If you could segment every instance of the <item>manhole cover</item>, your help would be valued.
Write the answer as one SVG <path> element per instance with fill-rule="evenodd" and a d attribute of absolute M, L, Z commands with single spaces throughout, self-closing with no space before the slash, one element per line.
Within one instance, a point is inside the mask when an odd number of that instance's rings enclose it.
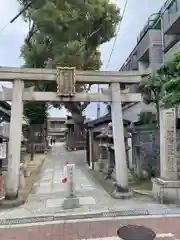
<path fill-rule="evenodd" d="M 155 232 L 150 229 L 143 226 L 131 225 L 127 225 L 118 229 L 117 233 L 120 238 L 124 240 L 153 240 L 156 236 Z"/>

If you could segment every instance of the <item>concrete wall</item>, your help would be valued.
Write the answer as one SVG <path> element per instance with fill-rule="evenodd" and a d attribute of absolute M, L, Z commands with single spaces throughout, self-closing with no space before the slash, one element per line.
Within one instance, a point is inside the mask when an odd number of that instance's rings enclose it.
<path fill-rule="evenodd" d="M 144 56 L 145 52 L 149 51 L 149 63 L 151 64 L 155 64 L 161 62 L 162 62 L 162 39 L 161 30 L 155 29 L 149 29 L 147 32 L 138 44 L 137 47 L 137 59 L 140 61 L 147 60 L 147 56 L 146 59 Z"/>
<path fill-rule="evenodd" d="M 155 69 L 159 68 L 162 63 L 163 56 L 162 43 L 162 37 L 161 30 L 153 30 L 153 29 L 149 31 L 150 44 L 149 57 L 149 64 L 150 62 L 149 68 L 154 69 Z"/>
<path fill-rule="evenodd" d="M 165 55 L 165 61 L 167 61 L 171 56 L 172 58 L 172 56 L 176 51 L 180 50 L 180 41 L 176 43 Z"/>

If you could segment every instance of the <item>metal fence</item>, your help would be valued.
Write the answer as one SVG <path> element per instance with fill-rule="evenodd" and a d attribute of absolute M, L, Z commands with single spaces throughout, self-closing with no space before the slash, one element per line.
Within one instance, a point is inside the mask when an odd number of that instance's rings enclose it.
<path fill-rule="evenodd" d="M 138 174 L 144 170 L 151 174 L 155 176 L 159 176 L 160 170 L 160 139 L 159 130 L 157 129 L 149 130 L 151 129 L 142 129 L 140 130 L 136 129 L 132 134 L 132 157 L 133 165 L 136 170 Z"/>
<path fill-rule="evenodd" d="M 138 129 L 138 128 L 133 131 L 132 136 L 132 155 L 133 165 L 137 172 L 138 173 L 142 172 L 142 170 L 144 170 L 152 172 L 156 176 L 154 177 L 159 176 L 160 172 L 160 134 L 159 129 L 152 129 L 144 128 Z M 179 180 L 180 178 L 180 129 L 178 129 L 176 133 L 177 153 L 177 161 L 179 176 Z"/>

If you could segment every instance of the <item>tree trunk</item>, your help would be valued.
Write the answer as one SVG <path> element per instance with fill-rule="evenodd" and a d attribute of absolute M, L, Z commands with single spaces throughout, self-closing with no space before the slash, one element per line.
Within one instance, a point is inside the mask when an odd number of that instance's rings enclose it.
<path fill-rule="evenodd" d="M 72 113 L 72 119 L 74 122 L 74 131 L 73 135 L 74 135 L 72 140 L 74 143 L 74 147 L 72 148 L 77 149 L 84 149 L 86 142 L 85 136 L 84 133 L 84 116 L 82 116 L 82 113 Z"/>
<path fill-rule="evenodd" d="M 72 118 L 76 124 L 80 126 L 81 127 L 83 127 L 84 123 L 84 121 L 85 117 L 82 115 L 82 111 L 81 113 L 72 113 Z"/>

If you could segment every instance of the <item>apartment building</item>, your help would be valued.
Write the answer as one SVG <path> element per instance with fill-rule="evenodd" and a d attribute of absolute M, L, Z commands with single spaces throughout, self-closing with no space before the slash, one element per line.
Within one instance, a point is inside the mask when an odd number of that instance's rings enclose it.
<path fill-rule="evenodd" d="M 162 27 L 163 45 L 164 59 L 165 61 L 173 54 L 178 50 L 180 50 L 180 0 L 170 0 L 172 1 L 167 1 L 165 5 L 162 9 Z"/>
<path fill-rule="evenodd" d="M 161 20 L 160 13 L 156 13 L 158 14 L 152 14 L 149 18 L 147 22 L 137 38 L 137 43 L 133 50 L 130 54 L 125 62 L 120 69 L 120 71 L 136 70 L 140 69 L 138 70 L 149 68 L 153 69 L 157 68 L 162 64 L 163 56 L 162 46 L 163 44 L 162 40 L 161 25 Z"/>
<path fill-rule="evenodd" d="M 123 65 L 121 66 L 120 71 L 142 70 L 148 68 L 154 70 L 158 69 L 162 64 L 166 61 L 178 50 L 180 50 L 180 0 L 167 0 L 158 13 L 154 13 L 149 17 L 147 22 L 137 38 L 137 43 Z M 154 107 L 150 105 L 150 106 L 143 103 L 137 103 L 133 104 L 128 104 L 124 106 L 123 110 L 123 114 L 124 118 L 128 120 L 133 122 L 137 121 L 140 112 L 145 111 L 155 111 Z M 129 91 L 137 91 L 133 85 Z"/>
<path fill-rule="evenodd" d="M 180 0 L 167 0 L 158 13 L 154 13 L 149 17 L 147 22 L 137 38 L 137 43 L 136 45 L 128 57 L 123 65 L 121 66 L 120 71 L 139 70 L 149 68 L 154 70 L 160 67 L 164 61 L 168 60 L 168 58 L 172 56 L 176 51 L 180 49 Z"/>

